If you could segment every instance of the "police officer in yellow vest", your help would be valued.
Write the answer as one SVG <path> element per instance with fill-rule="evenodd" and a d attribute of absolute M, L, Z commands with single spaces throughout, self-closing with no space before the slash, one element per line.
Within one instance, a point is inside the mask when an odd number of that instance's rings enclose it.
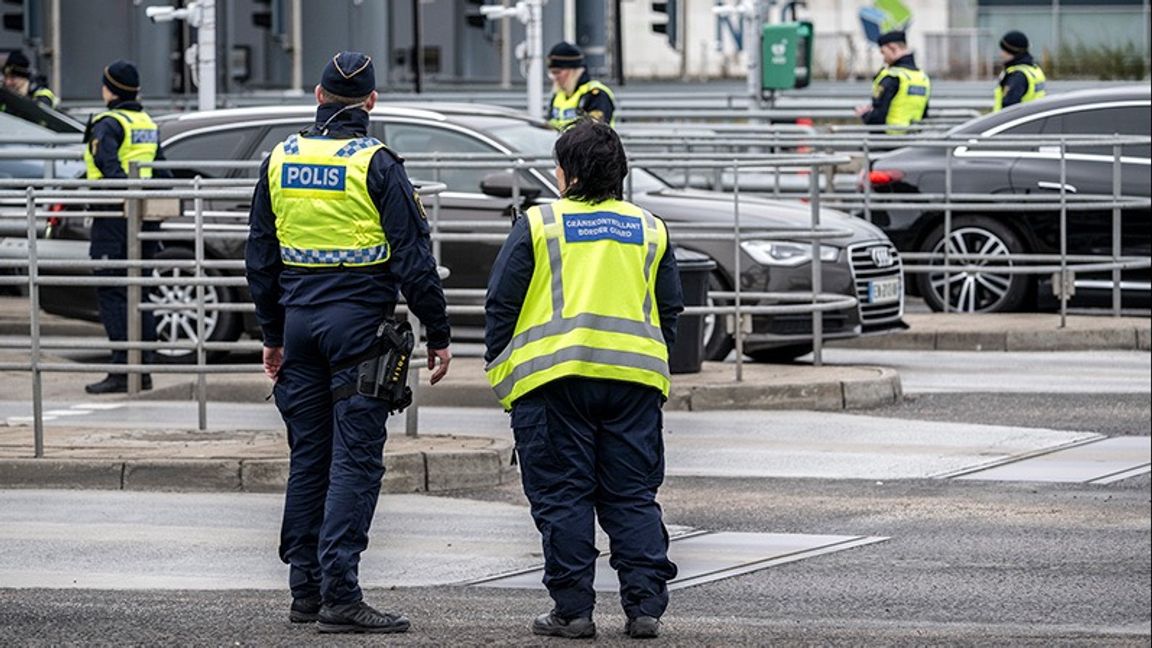
<path fill-rule="evenodd" d="M 20 96 L 29 98 L 52 108 L 56 108 L 59 103 L 58 97 L 43 83 L 42 78 L 38 74 L 34 76 L 30 61 L 23 51 L 17 50 L 9 54 L 3 67 L 4 85 L 8 90 Z"/>
<path fill-rule="evenodd" d="M 856 113 L 866 125 L 884 125 L 905 127 L 916 123 L 927 117 L 931 85 L 928 76 L 916 66 L 914 55 L 908 49 L 905 33 L 901 31 L 893 31 L 882 34 L 877 41 L 886 66 L 874 77 L 871 103 L 857 106 Z M 900 134 L 903 129 L 891 129 L 888 134 Z"/>
<path fill-rule="evenodd" d="M 1010 106 L 1043 98 L 1046 94 L 1046 77 L 1043 71 L 1035 62 L 1029 51 L 1029 42 L 1026 35 L 1018 31 L 1008 31 L 999 42 L 1001 60 L 1004 66 L 997 83 L 994 94 L 994 112 Z"/>
<path fill-rule="evenodd" d="M 84 156 L 87 180 L 127 179 L 131 161 L 146 162 L 163 159 L 156 125 L 139 102 L 140 79 L 135 64 L 118 59 L 105 67 L 102 73 L 102 96 L 108 109 L 93 116 L 86 130 Z M 91 228 L 90 257 L 94 260 L 110 259 L 119 260 L 127 257 L 127 227 L 124 218 L 94 218 Z M 125 286 L 101 286 L 96 289 L 101 320 L 110 341 L 125 341 L 127 337 L 127 303 Z M 102 381 L 86 386 L 86 391 L 93 394 L 125 392 L 127 388 L 127 374 L 112 373 Z M 156 329 L 152 311 L 141 311 L 142 341 L 155 341 Z M 142 241 L 141 248 L 143 258 L 152 258 L 157 250 L 157 241 Z M 170 177 L 170 172 L 141 167 L 139 177 Z M 93 271 L 96 276 L 125 276 L 125 269 L 101 268 Z M 113 364 L 125 364 L 126 351 L 113 351 Z M 145 373 L 140 381 L 143 389 L 151 389 L 151 376 Z M 157 223 L 147 221 L 142 227 L 146 232 L 157 229 Z M 152 353 L 145 351 L 143 355 L 144 363 L 151 362 Z"/>
<path fill-rule="evenodd" d="M 553 94 L 549 103 L 548 122 L 557 129 L 562 130 L 582 117 L 588 117 L 615 127 L 615 100 L 612 91 L 600 81 L 591 80 L 585 66 L 584 55 L 580 49 L 568 42 L 560 42 L 550 50 L 547 61 L 549 75 L 554 84 Z"/>
<path fill-rule="evenodd" d="M 361 363 L 373 364 L 380 355 L 378 332 L 386 330 L 400 292 L 426 329 L 431 384 L 445 377 L 450 359 L 450 331 L 442 288 L 430 247 L 428 222 L 400 158 L 368 134 L 370 112 L 378 99 L 372 58 L 357 52 L 341 52 L 328 60 L 315 93 L 318 104 L 315 125 L 277 145 L 263 165 L 253 197 L 245 258 L 248 282 L 263 333 L 265 373 L 275 381 L 274 398 L 286 424 L 291 455 L 279 551 L 281 559 L 290 566 L 289 582 L 293 599 L 288 616 L 295 623 L 317 622 L 320 633 L 394 633 L 407 631 L 410 621 L 400 614 L 378 611 L 364 602 L 358 579 L 359 554 L 365 549 L 384 471 L 385 422 L 393 406 L 358 381 Z"/>
<path fill-rule="evenodd" d="M 604 124 L 586 118 L 569 127 L 555 143 L 556 175 L 563 199 L 528 210 L 526 217 L 517 220 L 492 269 L 486 300 L 486 374 L 501 404 L 510 411 L 525 492 L 542 539 L 545 568 L 544 582 L 555 604 L 552 611 L 535 619 L 530 630 L 539 635 L 579 638 L 594 637 L 595 516 L 611 539 L 611 564 L 618 573 L 627 633 L 634 637 L 655 637 L 668 602 L 667 582 L 678 572 L 667 556 L 668 540 L 656 494 L 664 473 L 661 407 L 669 392 L 668 349 L 675 339 L 677 317 L 683 307 L 678 272 L 663 221 L 620 197 L 628 163 L 616 132 Z"/>

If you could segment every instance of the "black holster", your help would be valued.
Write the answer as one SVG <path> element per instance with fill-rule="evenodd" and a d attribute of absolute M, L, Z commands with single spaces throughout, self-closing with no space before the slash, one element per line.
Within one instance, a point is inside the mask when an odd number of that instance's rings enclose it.
<path fill-rule="evenodd" d="M 405 321 L 398 324 L 387 318 L 377 329 L 375 341 L 368 352 L 332 368 L 337 369 L 355 366 L 357 370 L 355 383 L 334 391 L 333 396 L 335 401 L 355 395 L 386 401 L 391 412 L 401 411 L 412 403 L 412 392 L 406 383 L 412 354 L 415 344 L 415 336 L 409 323 Z"/>

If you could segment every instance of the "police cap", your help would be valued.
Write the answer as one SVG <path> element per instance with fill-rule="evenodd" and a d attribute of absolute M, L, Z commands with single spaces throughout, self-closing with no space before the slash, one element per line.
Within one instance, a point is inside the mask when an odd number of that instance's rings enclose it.
<path fill-rule="evenodd" d="M 138 71 L 135 65 L 128 61 L 117 59 L 104 68 L 102 76 L 102 84 L 114 94 L 123 99 L 134 99 L 138 94 L 140 87 L 140 80 Z"/>
<path fill-rule="evenodd" d="M 905 32 L 900 30 L 893 31 L 890 31 L 880 35 L 877 41 L 878 46 L 896 43 L 906 43 L 907 41 Z"/>
<path fill-rule="evenodd" d="M 10 53 L 7 58 L 3 68 L 3 75 L 8 76 L 27 78 L 31 78 L 31 63 L 27 56 L 19 49 Z"/>
<path fill-rule="evenodd" d="M 360 52 L 344 51 L 334 55 L 327 63 L 322 74 L 320 84 L 323 89 L 331 94 L 349 98 L 358 98 L 371 94 L 376 88 L 375 72 L 371 57 Z"/>
<path fill-rule="evenodd" d="M 585 61 L 583 52 L 576 46 L 567 42 L 561 42 L 552 47 L 548 55 L 547 62 L 547 68 L 566 68 L 571 69 L 585 67 Z"/>
<path fill-rule="evenodd" d="M 1019 31 L 1014 30 L 1006 33 L 1002 38 L 999 44 L 1002 50 L 1011 54 L 1020 54 L 1029 50 L 1029 41 L 1026 35 Z"/>

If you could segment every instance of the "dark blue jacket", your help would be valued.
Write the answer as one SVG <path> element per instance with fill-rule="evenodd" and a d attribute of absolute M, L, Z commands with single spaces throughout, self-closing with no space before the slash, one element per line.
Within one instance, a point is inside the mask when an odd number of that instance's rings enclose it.
<path fill-rule="evenodd" d="M 867 125 L 883 125 L 887 123 L 887 117 L 891 103 L 899 89 L 899 80 L 889 75 L 880 81 L 881 93 L 872 98 L 872 109 L 862 116 L 863 123 Z M 901 67 L 913 70 L 918 70 L 913 54 L 907 54 L 893 63 L 890 67 Z M 923 118 L 928 118 L 930 109 L 926 106 Z"/>
<path fill-rule="evenodd" d="M 1000 82 L 1003 92 L 1002 107 L 1008 107 L 1020 103 L 1027 91 L 1029 86 L 1028 79 L 1024 72 L 1015 71 L 1003 76 Z M 1005 68 L 1018 65 L 1035 65 L 1033 57 L 1028 52 L 1017 56 L 1005 64 Z"/>
<path fill-rule="evenodd" d="M 285 306 L 311 306 L 334 302 L 355 302 L 384 310 L 398 301 L 398 293 L 402 292 L 410 309 L 426 327 L 428 347 L 438 349 L 450 346 L 450 331 L 444 295 L 431 249 L 428 224 L 400 158 L 385 148 L 374 155 L 368 169 L 368 191 L 381 216 L 381 222 L 391 249 L 391 257 L 386 272 L 375 273 L 339 270 L 321 271 L 288 269 L 282 264 L 268 184 L 268 159 L 262 165 L 252 202 L 249 234 L 246 249 L 246 275 L 264 337 L 265 346 L 274 347 L 283 345 L 284 316 Z M 367 136 L 369 123 L 368 113 L 358 108 L 345 110 L 339 104 L 324 104 L 317 109 L 316 125 L 300 134 L 305 137 L 348 139 Z"/>
<path fill-rule="evenodd" d="M 526 218 L 521 217 L 516 220 L 493 266 L 488 285 L 485 308 L 485 361 L 490 362 L 511 342 L 515 325 L 524 302 L 535 267 L 535 261 L 529 225 Z M 678 317 L 684 306 L 681 285 L 673 248 L 670 243 L 657 268 L 655 294 L 663 337 L 669 349 L 674 344 Z"/>

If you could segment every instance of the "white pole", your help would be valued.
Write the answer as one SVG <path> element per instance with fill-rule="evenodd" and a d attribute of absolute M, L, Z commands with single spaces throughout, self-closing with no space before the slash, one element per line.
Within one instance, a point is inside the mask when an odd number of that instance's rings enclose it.
<path fill-rule="evenodd" d="M 303 93 L 303 83 L 302 20 L 303 20 L 301 0 L 292 0 L 291 11 L 292 73 L 292 94 Z"/>
<path fill-rule="evenodd" d="M 527 0 L 528 18 L 526 29 L 526 36 L 529 62 L 527 84 L 527 112 L 534 117 L 540 117 L 543 103 L 543 59 L 542 0 Z"/>
<path fill-rule="evenodd" d="M 750 98 L 749 108 L 753 110 L 758 108 L 760 101 L 760 62 L 762 15 L 762 3 L 758 0 L 752 0 L 748 5 L 744 17 L 746 21 L 745 41 L 745 53 L 747 64 L 747 92 Z"/>
<path fill-rule="evenodd" d="M 198 92 L 198 109 L 203 111 L 216 109 L 216 39 L 215 0 L 200 0 L 198 6 L 200 17 L 197 27 L 197 50 L 199 83 Z"/>

